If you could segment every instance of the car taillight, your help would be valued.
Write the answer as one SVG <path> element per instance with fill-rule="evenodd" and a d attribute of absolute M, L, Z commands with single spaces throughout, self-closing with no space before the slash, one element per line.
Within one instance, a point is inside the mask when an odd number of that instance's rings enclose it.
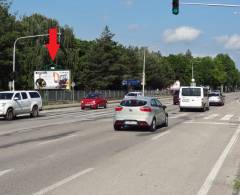
<path fill-rule="evenodd" d="M 115 106 L 115 111 L 118 112 L 122 111 L 123 107 L 119 106 L 117 106 L 116 108 Z"/>
<path fill-rule="evenodd" d="M 145 112 L 152 112 L 152 111 L 151 107 L 145 106 L 143 107 L 142 108 L 141 106 L 140 111 Z"/>

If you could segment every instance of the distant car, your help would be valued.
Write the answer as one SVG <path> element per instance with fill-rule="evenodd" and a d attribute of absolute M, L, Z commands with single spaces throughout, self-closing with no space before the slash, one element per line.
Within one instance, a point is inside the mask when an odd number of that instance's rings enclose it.
<path fill-rule="evenodd" d="M 101 107 L 102 107 L 106 108 L 107 106 L 107 101 L 106 99 L 102 94 L 98 93 L 89 93 L 86 97 L 81 100 L 81 109 L 89 108 L 93 109 L 97 109 Z"/>
<path fill-rule="evenodd" d="M 212 105 L 219 105 L 223 106 L 225 103 L 225 98 L 221 93 L 220 91 L 213 91 L 208 94 L 209 98 L 209 104 Z"/>
<path fill-rule="evenodd" d="M 178 105 L 179 103 L 179 90 L 175 90 L 177 91 L 174 91 L 173 96 L 173 103 L 174 105 Z"/>
<path fill-rule="evenodd" d="M 13 120 L 17 115 L 26 114 L 30 114 L 31 117 L 37 117 L 42 109 L 42 99 L 40 95 L 37 91 L 7 91 L 3 92 L 0 92 L 0 116 L 4 116 L 6 120 Z"/>
<path fill-rule="evenodd" d="M 124 97 L 125 98 L 131 98 L 143 96 L 142 92 L 131 92 L 127 93 Z"/>
<path fill-rule="evenodd" d="M 118 130 L 131 127 L 135 127 L 147 129 L 151 131 L 155 131 L 156 130 L 158 126 L 168 126 L 168 114 L 166 111 L 166 106 L 161 103 L 158 99 L 151 97 L 139 97 L 135 98 L 127 99 L 122 100 L 119 106 L 115 107 L 115 113 L 114 117 L 113 124 L 115 130 Z"/>

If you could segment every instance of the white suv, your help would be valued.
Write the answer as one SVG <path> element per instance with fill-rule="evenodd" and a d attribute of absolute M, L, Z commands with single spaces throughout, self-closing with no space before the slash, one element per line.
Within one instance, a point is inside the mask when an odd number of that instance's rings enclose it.
<path fill-rule="evenodd" d="M 37 91 L 8 91 L 4 92 L 0 92 L 0 116 L 4 116 L 6 120 L 12 120 L 18 115 L 23 114 L 27 114 L 29 113 L 31 117 L 37 117 L 42 109 L 42 99 L 40 95 Z"/>

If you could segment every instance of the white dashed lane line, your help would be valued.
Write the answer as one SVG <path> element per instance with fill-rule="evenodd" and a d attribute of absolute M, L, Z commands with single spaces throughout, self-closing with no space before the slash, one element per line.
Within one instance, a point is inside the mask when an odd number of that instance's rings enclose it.
<path fill-rule="evenodd" d="M 161 133 L 158 135 L 151 138 L 151 140 L 156 140 L 170 133 L 171 132 L 168 131 Z"/>
<path fill-rule="evenodd" d="M 83 175 L 88 173 L 94 170 L 94 168 L 90 168 L 86 169 L 73 175 L 62 180 L 50 186 L 43 189 L 38 192 L 37 192 L 32 195 L 41 195 L 46 194 L 55 189 L 65 184 L 70 182 L 75 179 L 79 178 L 80 176 L 84 176 Z"/>
<path fill-rule="evenodd" d="M 11 172 L 15 169 L 6 169 L 8 170 L 0 171 L 0 177 L 9 173 L 10 172 Z"/>

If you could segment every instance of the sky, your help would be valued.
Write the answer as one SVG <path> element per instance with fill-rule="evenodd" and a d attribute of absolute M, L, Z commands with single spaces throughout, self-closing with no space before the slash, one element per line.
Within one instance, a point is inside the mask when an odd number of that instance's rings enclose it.
<path fill-rule="evenodd" d="M 185 5 L 180 4 L 178 16 L 172 14 L 172 0 L 78 0 L 13 0 L 11 11 L 19 16 L 29 16 L 34 13 L 38 13 L 57 20 L 61 26 L 68 25 L 72 28 L 76 37 L 83 40 L 93 40 L 98 38 L 106 25 L 110 27 L 111 32 L 115 34 L 114 40 L 126 46 L 132 46 L 147 47 L 153 51 L 159 51 L 164 55 L 183 53 L 190 49 L 193 56 L 215 56 L 219 53 L 227 53 L 234 61 L 240 70 L 240 7 L 231 8 L 227 7 L 216 7 Z M 223 3 L 240 5 L 240 0 L 180 0 L 180 3 Z"/>

